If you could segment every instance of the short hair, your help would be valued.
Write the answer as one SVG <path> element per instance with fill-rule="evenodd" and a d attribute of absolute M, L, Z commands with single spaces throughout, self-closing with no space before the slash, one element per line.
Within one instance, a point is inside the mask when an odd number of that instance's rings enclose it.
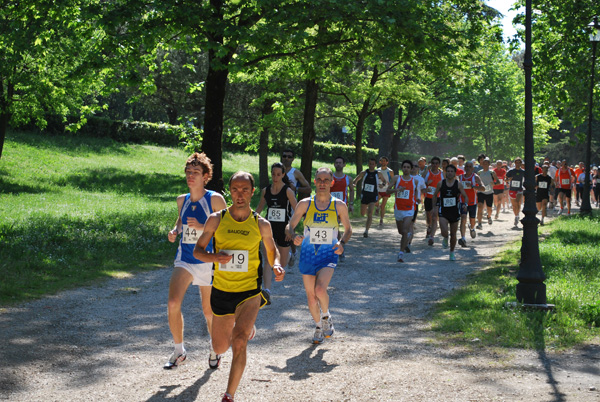
<path fill-rule="evenodd" d="M 478 155 L 477 160 L 478 161 L 482 159 L 485 159 L 486 157 L 486 155 L 482 153 Z"/>
<path fill-rule="evenodd" d="M 288 148 L 286 149 L 284 149 L 281 153 L 281 154 L 286 153 L 291 153 L 292 157 L 296 156 L 295 155 L 294 151 Z"/>
<path fill-rule="evenodd" d="M 410 164 L 411 168 L 412 169 L 414 165 L 412 161 L 407 159 L 408 160 L 404 160 L 401 165 L 402 166 L 406 163 Z"/>
<path fill-rule="evenodd" d="M 345 158 L 343 156 L 339 155 L 335 157 L 334 160 L 334 161 L 338 159 L 342 159 L 342 160 L 345 165 L 346 161 Z"/>
<path fill-rule="evenodd" d="M 231 188 L 231 182 L 232 184 L 233 180 L 241 177 L 246 179 L 250 181 L 252 189 L 256 188 L 255 187 L 255 183 L 254 178 L 251 173 L 250 173 L 243 171 L 238 171 L 231 176 L 229 180 L 229 185 Z"/>
<path fill-rule="evenodd" d="M 451 168 L 455 170 L 456 173 L 457 169 L 453 164 L 449 163 L 448 164 L 445 169 L 447 172 L 448 168 Z"/>
<path fill-rule="evenodd" d="M 373 157 L 371 157 L 367 160 L 369 161 L 373 161 L 377 162 L 377 159 Z"/>
<path fill-rule="evenodd" d="M 430 162 L 434 162 L 432 161 L 437 160 L 441 165 L 441 159 L 439 157 L 435 156 L 433 156 L 430 161 Z"/>
<path fill-rule="evenodd" d="M 386 156 L 382 156 L 378 159 L 380 160 L 384 159 L 389 162 L 389 160 Z"/>
<path fill-rule="evenodd" d="M 328 173 L 331 177 L 333 180 L 333 172 L 330 168 L 326 167 L 319 167 L 315 173 L 315 179 L 318 174 L 323 172 Z"/>
<path fill-rule="evenodd" d="M 192 166 L 201 166 L 203 174 L 208 174 L 208 181 L 210 181 L 212 177 L 213 171 L 213 166 L 211 162 L 210 158 L 207 157 L 205 153 L 201 153 L 195 152 L 187 159 L 185 167 Z"/>

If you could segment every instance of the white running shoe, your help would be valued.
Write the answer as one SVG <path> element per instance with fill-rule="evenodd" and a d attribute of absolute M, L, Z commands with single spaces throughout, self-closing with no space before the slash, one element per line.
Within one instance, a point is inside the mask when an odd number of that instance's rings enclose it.
<path fill-rule="evenodd" d="M 257 331 L 256 326 L 254 325 L 252 330 L 248 338 L 249 341 L 253 339 L 254 339 L 255 336 Z"/>
<path fill-rule="evenodd" d="M 313 344 L 319 344 L 323 342 L 324 341 L 324 337 L 322 329 L 320 327 L 316 327 L 313 337 Z"/>
<path fill-rule="evenodd" d="M 216 369 L 219 367 L 222 357 L 222 355 L 216 354 L 211 348 L 211 351 L 209 357 L 209 368 L 212 369 Z"/>
<path fill-rule="evenodd" d="M 331 316 L 325 316 L 321 318 L 321 322 L 323 334 L 325 338 L 329 338 L 333 335 L 334 331 L 334 328 Z"/>
<path fill-rule="evenodd" d="M 185 350 L 183 353 L 179 354 L 172 353 L 168 361 L 163 367 L 165 369 L 174 369 L 185 362 L 186 360 L 186 355 Z"/>

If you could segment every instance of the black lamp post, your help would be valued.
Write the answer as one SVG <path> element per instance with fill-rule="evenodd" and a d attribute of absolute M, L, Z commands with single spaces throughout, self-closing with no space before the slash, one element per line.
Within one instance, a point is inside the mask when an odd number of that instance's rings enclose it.
<path fill-rule="evenodd" d="M 523 225 L 523 236 L 521 250 L 521 259 L 517 276 L 518 283 L 516 289 L 517 302 L 542 308 L 548 308 L 546 296 L 545 275 L 542 269 L 538 243 L 538 235 L 537 228 L 539 221 L 536 216 L 537 212 L 535 197 L 535 171 L 533 129 L 532 96 L 532 82 L 531 78 L 532 72 L 531 32 L 532 0 L 526 0 L 526 13 L 525 26 L 526 30 L 524 67 L 525 73 L 525 171 L 524 211 L 525 216 L 521 221 Z"/>
<path fill-rule="evenodd" d="M 590 191 L 591 187 L 590 183 L 591 165 L 591 147 L 593 112 L 593 94 L 595 70 L 595 66 L 596 50 L 597 44 L 600 40 L 600 25 L 598 22 L 598 17 L 595 16 L 591 25 L 593 28 L 593 32 L 589 37 L 592 44 L 592 57 L 591 80 L 589 98 L 589 109 L 588 128 L 586 145 L 585 166 L 585 179 L 580 212 L 583 215 L 591 214 Z"/>

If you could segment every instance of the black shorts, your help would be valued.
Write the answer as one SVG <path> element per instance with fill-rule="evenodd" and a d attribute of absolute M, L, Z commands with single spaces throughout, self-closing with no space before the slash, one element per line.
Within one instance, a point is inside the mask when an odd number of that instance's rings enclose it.
<path fill-rule="evenodd" d="M 361 197 L 361 204 L 365 204 L 366 205 L 377 202 L 378 198 L 378 193 L 376 192 L 362 192 Z"/>
<path fill-rule="evenodd" d="M 572 190 L 570 189 L 557 188 L 557 197 L 560 193 L 564 193 L 566 198 L 568 198 L 570 199 L 572 194 Z"/>
<path fill-rule="evenodd" d="M 433 208 L 432 202 L 432 198 L 425 198 L 424 203 L 425 211 L 428 212 L 432 210 Z"/>
<path fill-rule="evenodd" d="M 287 222 L 271 222 L 271 227 L 274 239 L 277 246 L 282 247 L 291 247 L 291 241 L 285 241 L 285 227 L 287 226 Z"/>
<path fill-rule="evenodd" d="M 212 310 L 214 315 L 219 316 L 234 315 L 237 308 L 240 304 L 249 299 L 258 295 L 261 299 L 260 307 L 262 308 L 267 302 L 262 293 L 261 288 L 243 292 L 226 292 L 218 289 L 213 286 L 211 292 L 211 296 L 210 301 Z"/>
<path fill-rule="evenodd" d="M 468 214 L 470 218 L 476 218 L 477 208 L 477 204 L 471 205 L 467 205 L 464 203 L 460 203 L 460 211 L 461 215 L 466 215 Z M 462 207 L 466 205 L 466 209 Z"/>
<path fill-rule="evenodd" d="M 542 192 L 538 191 L 537 193 L 536 191 L 536 203 L 540 203 L 544 200 L 549 200 L 549 193 L 548 191 Z"/>
<path fill-rule="evenodd" d="M 482 204 L 485 202 L 488 208 L 493 206 L 493 195 L 495 194 L 491 194 L 477 193 L 477 196 L 478 204 Z"/>
<path fill-rule="evenodd" d="M 439 208 L 438 216 L 441 218 L 445 218 L 449 223 L 455 223 L 460 221 L 461 217 L 461 213 L 458 208 Z"/>

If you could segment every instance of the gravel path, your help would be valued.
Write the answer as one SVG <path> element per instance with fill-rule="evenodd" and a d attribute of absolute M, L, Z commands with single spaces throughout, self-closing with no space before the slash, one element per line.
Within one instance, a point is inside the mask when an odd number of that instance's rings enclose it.
<path fill-rule="evenodd" d="M 448 251 L 441 248 L 439 236 L 434 247 L 427 246 L 419 230 L 404 264 L 395 261 L 399 239 L 393 223 L 388 221 L 383 229 L 373 228 L 368 239 L 362 239 L 364 220 L 353 221 L 356 234 L 348 245 L 346 262 L 339 265 L 331 283 L 331 310 L 336 330 L 334 337 L 317 346 L 311 344 L 313 325 L 306 305 L 301 276 L 294 266 L 283 281 L 274 286 L 273 305 L 261 310 L 257 321 L 258 335 L 250 344 L 248 364 L 236 396 L 238 401 L 600 401 L 600 346 L 596 343 L 558 354 L 549 352 L 477 348 L 473 351 L 449 346 L 428 330 L 427 313 L 447 292 L 459 286 L 468 274 L 488 265 L 503 242 L 522 236 L 522 231 L 512 229 L 511 214 L 501 214 L 501 219 L 484 228 L 467 249 L 457 248 L 457 262 L 448 262 Z M 161 368 L 173 348 L 166 318 L 167 289 L 171 270 L 169 267 L 127 278 L 110 280 L 99 285 L 65 292 L 16 307 L 0 309 L 0 399 L 14 401 L 218 401 L 225 390 L 232 353 L 226 353 L 220 370 L 207 369 L 209 342 L 196 288 L 190 288 L 184 302 L 188 362 L 177 370 L 166 371 Z M 418 229 L 423 229 L 423 218 L 419 216 Z"/>

